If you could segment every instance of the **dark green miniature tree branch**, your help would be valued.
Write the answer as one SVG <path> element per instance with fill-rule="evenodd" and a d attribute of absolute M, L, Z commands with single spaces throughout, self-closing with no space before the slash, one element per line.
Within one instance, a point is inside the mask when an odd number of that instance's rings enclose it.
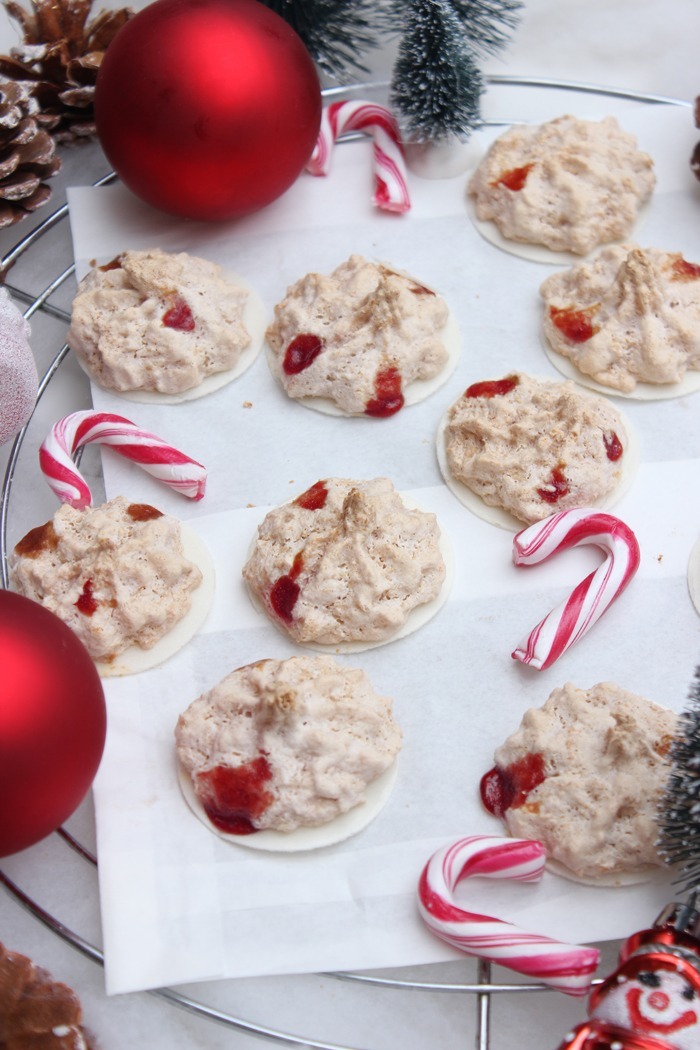
<path fill-rule="evenodd" d="M 480 100 L 485 86 L 475 58 L 478 52 L 494 54 L 507 44 L 510 31 L 515 27 L 522 4 L 519 0 L 387 0 L 386 24 L 400 34 L 399 56 L 394 69 L 391 86 L 391 99 L 404 132 L 423 140 L 438 140 L 453 136 L 464 139 L 480 124 Z"/>
<path fill-rule="evenodd" d="M 346 81 L 359 73 L 366 73 L 367 69 L 360 60 L 361 54 L 378 45 L 379 7 L 375 0 L 260 0 L 283 18 L 299 35 L 313 59 L 321 70 L 337 80 Z"/>
<path fill-rule="evenodd" d="M 446 0 L 411 0 L 405 4 L 404 23 L 398 57 L 393 70 L 390 100 L 397 113 L 404 133 L 419 141 L 428 141 L 452 135 L 464 138 L 479 122 L 483 81 L 467 37 L 451 3 Z"/>
<path fill-rule="evenodd" d="M 399 49 L 391 80 L 390 100 L 405 134 L 417 140 L 430 141 L 455 136 L 464 139 L 480 122 L 480 101 L 485 86 L 475 57 L 478 53 L 493 54 L 505 47 L 522 10 L 521 0 L 259 0 L 282 17 L 298 33 L 320 70 L 342 83 L 368 71 L 361 59 L 365 51 L 377 47 L 383 33 L 399 37 Z"/>
<path fill-rule="evenodd" d="M 489 54 L 495 54 L 507 46 L 512 31 L 516 28 L 519 21 L 519 13 L 523 6 L 520 0 L 450 0 L 452 6 L 465 31 L 470 42 L 475 49 Z"/>

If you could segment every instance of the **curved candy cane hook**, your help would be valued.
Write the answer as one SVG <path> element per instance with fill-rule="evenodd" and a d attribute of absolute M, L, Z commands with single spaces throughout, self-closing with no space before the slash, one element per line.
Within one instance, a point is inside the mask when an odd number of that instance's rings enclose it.
<path fill-rule="evenodd" d="M 150 432 L 143 430 L 127 419 L 116 414 L 85 410 L 68 415 L 57 422 L 39 449 L 40 466 L 50 486 L 60 501 L 81 509 L 92 505 L 90 488 L 71 458 L 78 449 L 89 443 L 108 445 L 117 453 L 137 463 L 146 471 L 170 487 L 195 500 L 199 500 L 204 496 L 207 472 L 203 466 Z"/>
<path fill-rule="evenodd" d="M 359 101 L 333 102 L 323 110 L 320 131 L 316 146 L 306 168 L 312 175 L 319 176 L 328 174 L 332 149 L 338 137 L 347 131 L 362 131 L 372 135 L 375 179 L 375 193 L 372 202 L 381 209 L 400 214 L 408 211 L 410 207 L 406 168 L 400 134 L 396 120 L 390 110 L 373 102 Z"/>
<path fill-rule="evenodd" d="M 579 583 L 568 597 L 539 623 L 512 653 L 512 657 L 539 670 L 549 667 L 593 626 L 611 604 L 625 589 L 636 572 L 640 561 L 639 545 L 632 530 L 620 519 L 592 508 L 577 508 L 555 514 L 522 530 L 514 537 L 513 560 L 517 566 L 529 566 L 541 563 L 559 551 L 582 545 L 593 545 L 602 549 L 607 555 L 600 567 Z"/>
<path fill-rule="evenodd" d="M 538 881 L 544 871 L 545 853 L 543 845 L 536 841 L 489 836 L 472 836 L 458 840 L 436 852 L 423 870 L 418 886 L 418 907 L 423 921 L 435 935 L 467 954 L 489 960 L 541 981 L 553 988 L 573 996 L 584 996 L 588 991 L 600 957 L 597 949 L 562 943 L 493 917 L 467 911 L 455 903 L 454 890 L 463 879 L 473 876 L 529 882 Z"/>

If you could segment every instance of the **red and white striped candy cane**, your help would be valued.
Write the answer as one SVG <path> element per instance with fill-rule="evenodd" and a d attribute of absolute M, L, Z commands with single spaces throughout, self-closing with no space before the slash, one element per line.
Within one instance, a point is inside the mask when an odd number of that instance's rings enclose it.
<path fill-rule="evenodd" d="M 90 506 L 93 501 L 89 487 L 71 459 L 78 449 L 90 443 L 95 443 L 108 446 L 121 455 L 137 463 L 146 471 L 170 487 L 195 500 L 199 500 L 204 496 L 207 472 L 203 466 L 153 434 L 140 428 L 124 417 L 110 413 L 85 410 L 68 415 L 57 422 L 39 449 L 40 466 L 50 486 L 61 502 L 80 509 Z"/>
<path fill-rule="evenodd" d="M 396 119 L 388 108 L 370 101 L 333 102 L 323 110 L 318 140 L 306 169 L 314 176 L 327 175 L 330 168 L 330 158 L 336 139 L 345 132 L 362 131 L 372 135 L 375 179 L 375 191 L 373 202 L 378 208 L 395 213 L 405 213 L 411 208 L 403 149 Z"/>
<path fill-rule="evenodd" d="M 529 882 L 539 881 L 544 870 L 545 852 L 543 845 L 537 841 L 490 836 L 472 836 L 460 839 L 437 851 L 425 866 L 419 881 L 418 904 L 421 917 L 431 931 L 443 940 L 469 955 L 492 961 L 543 982 L 555 989 L 574 996 L 586 995 L 598 964 L 599 953 L 596 949 L 563 943 L 490 916 L 467 911 L 454 901 L 455 887 L 464 879 L 473 876 Z"/>
<path fill-rule="evenodd" d="M 639 545 L 632 530 L 620 519 L 592 508 L 578 508 L 557 513 L 524 529 L 514 537 L 513 560 L 518 567 L 536 565 L 560 551 L 583 545 L 595 545 L 608 554 L 603 563 L 576 586 L 571 594 L 536 626 L 511 655 L 514 659 L 540 670 L 549 667 L 571 646 L 586 634 L 611 604 L 625 589 L 636 572 L 640 561 Z"/>

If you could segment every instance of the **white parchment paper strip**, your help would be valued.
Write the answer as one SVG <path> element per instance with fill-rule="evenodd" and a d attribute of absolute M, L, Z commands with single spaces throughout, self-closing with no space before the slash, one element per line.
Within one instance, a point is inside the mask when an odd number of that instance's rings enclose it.
<path fill-rule="evenodd" d="M 107 752 L 95 788 L 108 990 L 114 992 L 214 977 L 387 966 L 452 958 L 455 953 L 426 933 L 416 915 L 413 896 L 419 871 L 434 848 L 459 835 L 499 830 L 478 803 L 478 779 L 492 764 L 493 750 L 517 725 L 525 708 L 542 704 L 552 689 L 568 680 L 585 687 L 607 679 L 678 710 L 682 707 L 700 648 L 700 621 L 686 594 L 685 564 L 700 529 L 700 430 L 698 394 L 678 401 L 622 405 L 640 436 L 643 462 L 635 485 L 614 510 L 636 531 L 642 548 L 642 567 L 628 591 L 582 642 L 541 675 L 510 660 L 511 649 L 600 559 L 592 550 L 574 551 L 530 571 L 512 567 L 510 534 L 473 517 L 442 485 L 434 452 L 436 426 L 445 409 L 470 382 L 519 369 L 559 379 L 540 346 L 538 286 L 552 268 L 524 261 L 486 244 L 470 223 L 464 207 L 465 179 L 410 182 L 414 209 L 403 219 L 372 210 L 369 142 L 339 148 L 327 180 L 302 176 L 281 201 L 241 222 L 216 226 L 176 221 L 143 206 L 122 188 L 71 190 L 71 221 L 78 270 L 129 247 L 158 246 L 207 256 L 242 274 L 258 289 L 269 311 L 291 283 L 310 269 L 329 270 L 353 252 L 389 261 L 442 291 L 459 320 L 462 350 L 459 366 L 447 386 L 425 402 L 386 420 L 328 418 L 289 401 L 273 382 L 263 357 L 239 380 L 208 398 L 178 406 L 138 405 L 94 387 L 95 407 L 120 412 L 208 465 L 209 487 L 204 501 L 192 505 L 107 450 L 102 459 L 108 496 L 124 493 L 187 519 L 208 543 L 218 569 L 216 602 L 201 634 L 166 665 L 135 678 L 107 682 L 109 733 Z M 341 661 L 364 668 L 378 690 L 392 696 L 405 737 L 397 786 L 384 812 L 356 838 L 313 854 L 273 856 L 221 842 L 198 823 L 179 796 L 171 738 L 178 713 L 231 669 L 253 659 L 292 655 L 295 646 L 253 610 L 240 582 L 240 568 L 263 511 L 328 475 L 359 477 L 386 476 L 437 515 L 456 552 L 456 577 L 448 604 L 430 624 L 406 640 Z M 616 938 L 649 924 L 672 894 L 665 880 L 622 890 L 586 888 L 548 874 L 540 887 L 470 883 L 461 890 L 471 906 L 568 941 Z M 686 159 L 695 137 L 687 111 L 662 108 L 626 112 L 621 120 L 655 156 L 660 179 L 641 242 L 682 252 L 700 261 L 700 202 Z M 475 160 L 487 137 L 474 136 Z"/>

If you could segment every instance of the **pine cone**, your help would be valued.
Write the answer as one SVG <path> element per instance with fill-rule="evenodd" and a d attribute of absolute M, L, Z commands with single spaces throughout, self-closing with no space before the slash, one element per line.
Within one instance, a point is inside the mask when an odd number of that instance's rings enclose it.
<path fill-rule="evenodd" d="M 0 943 L 0 1046 L 28 1050 L 89 1050 L 94 1044 L 92 1037 L 82 1026 L 82 1012 L 79 999 L 68 986 L 54 981 L 46 971 L 37 967 L 25 956 L 7 951 Z"/>
<path fill-rule="evenodd" d="M 20 24 L 23 34 L 23 45 L 11 49 L 9 57 L 0 55 L 0 74 L 30 86 L 44 120 L 44 127 L 51 128 L 55 142 L 62 143 L 93 138 L 95 134 L 93 103 L 95 82 L 103 55 L 117 32 L 133 14 L 133 10 L 104 11 L 87 23 L 93 0 L 31 0 L 33 14 L 13 0 L 3 0 L 7 13 Z"/>
<path fill-rule="evenodd" d="M 60 160 L 55 156 L 56 146 L 49 132 L 42 128 L 37 105 L 26 85 L 0 79 L 0 227 L 12 225 L 48 201 L 52 192 L 43 180 L 52 177 L 60 168 Z"/>

